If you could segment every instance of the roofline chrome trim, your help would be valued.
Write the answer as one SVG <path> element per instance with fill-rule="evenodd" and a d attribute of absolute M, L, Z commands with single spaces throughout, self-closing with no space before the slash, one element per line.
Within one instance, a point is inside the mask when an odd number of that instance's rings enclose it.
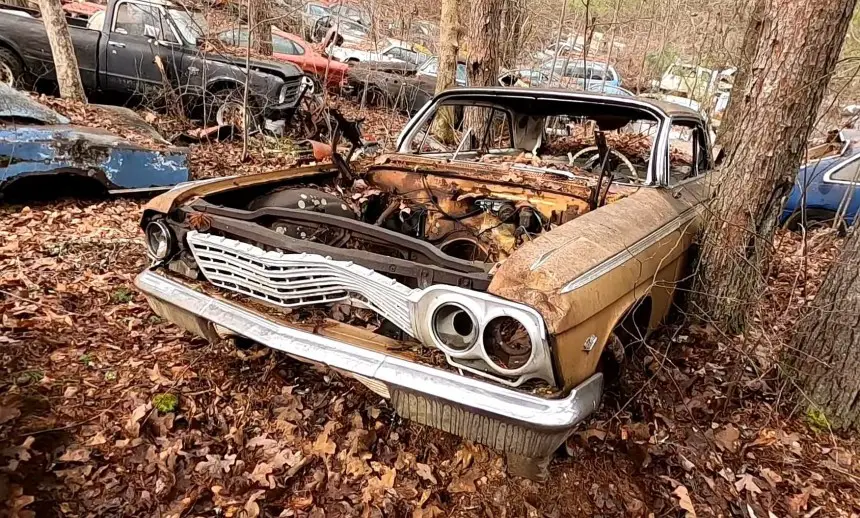
<path fill-rule="evenodd" d="M 697 207 L 691 207 L 665 225 L 603 262 L 587 271 L 566 284 L 559 292 L 565 294 L 586 285 L 626 262 L 631 258 L 643 252 L 648 248 L 668 236 L 694 219 L 697 213 Z"/>
<path fill-rule="evenodd" d="M 855 155 L 850 157 L 842 163 L 833 166 L 825 172 L 822 178 L 822 182 L 839 185 L 844 185 L 857 187 L 860 186 L 860 176 L 858 176 L 858 182 L 853 182 L 842 180 L 833 180 L 832 175 L 838 172 L 852 164 L 860 160 L 860 152 Z M 838 158 L 842 157 L 833 157 Z"/>
<path fill-rule="evenodd" d="M 560 399 L 547 399 L 416 363 L 283 325 L 236 305 L 202 293 L 146 269 L 135 280 L 136 286 L 147 296 L 170 304 L 180 309 L 264 345 L 302 359 L 327 365 L 334 368 L 378 381 L 388 386 L 420 394 L 533 430 L 567 430 L 582 421 L 597 408 L 602 394 L 602 374 L 595 374 L 571 391 L 567 397 Z"/>

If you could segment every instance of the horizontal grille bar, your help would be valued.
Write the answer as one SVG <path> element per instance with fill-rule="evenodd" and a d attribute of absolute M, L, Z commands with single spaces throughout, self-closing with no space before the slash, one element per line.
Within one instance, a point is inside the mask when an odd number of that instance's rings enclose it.
<path fill-rule="evenodd" d="M 412 336 L 409 298 L 415 290 L 360 265 L 345 261 L 338 261 L 315 254 L 289 254 L 273 251 L 266 251 L 252 245 L 223 237 L 192 231 L 187 234 L 187 240 L 199 267 L 209 281 L 214 285 L 286 308 L 292 308 L 316 304 L 326 304 L 349 299 L 357 299 Z"/>

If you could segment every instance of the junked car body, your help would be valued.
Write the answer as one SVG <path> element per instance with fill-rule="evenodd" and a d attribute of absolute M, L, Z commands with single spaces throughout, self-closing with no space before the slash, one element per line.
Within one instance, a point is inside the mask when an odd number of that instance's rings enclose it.
<path fill-rule="evenodd" d="M 808 228 L 815 226 L 832 226 L 843 229 L 852 227 L 860 207 L 860 131 L 847 129 L 839 131 L 834 142 L 823 144 L 810 149 L 807 154 L 810 159 L 800 168 L 793 188 L 784 207 L 780 222 L 790 229 L 795 230 L 804 225 Z"/>
<path fill-rule="evenodd" d="M 348 63 L 371 62 L 403 62 L 417 66 L 422 64 L 430 58 L 423 47 L 397 39 L 388 38 L 378 51 L 371 48 L 358 48 L 350 46 L 331 46 L 329 54 L 340 61 Z"/>
<path fill-rule="evenodd" d="M 128 109 L 109 106 L 92 107 L 103 110 L 126 125 L 134 127 L 150 141 L 152 145 L 133 142 L 103 129 L 72 125 L 68 119 L 34 100 L 30 96 L 0 83 L 0 198 L 14 191 L 26 197 L 32 194 L 59 193 L 74 182 L 79 186 L 95 188 L 99 191 L 113 194 L 144 191 L 165 191 L 168 187 L 189 180 L 188 148 L 172 146 L 162 139 L 144 120 Z"/>
<path fill-rule="evenodd" d="M 671 104 L 579 92 L 506 88 L 460 88 L 441 93 L 417 113 L 400 134 L 396 150 L 358 173 L 323 165 L 183 186 L 155 198 L 145 208 L 142 223 L 153 265 L 135 281 L 156 313 L 209 340 L 237 335 L 285 352 L 299 360 L 322 363 L 351 375 L 387 399 L 401 416 L 505 451 L 511 472 L 540 478 L 553 453 L 599 403 L 604 385 L 601 360 L 612 344 L 657 326 L 670 308 L 676 284 L 684 275 L 689 247 L 698 222 L 712 156 L 704 123 L 697 113 Z M 687 130 L 679 142 L 669 141 L 672 128 Z M 307 320 L 310 308 L 327 316 Z M 447 112 L 448 126 L 436 116 Z"/>

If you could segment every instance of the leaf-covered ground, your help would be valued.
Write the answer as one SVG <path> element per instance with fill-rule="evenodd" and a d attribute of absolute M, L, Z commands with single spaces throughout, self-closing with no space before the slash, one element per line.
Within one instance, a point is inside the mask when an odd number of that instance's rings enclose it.
<path fill-rule="evenodd" d="M 210 345 L 155 317 L 133 285 L 134 276 L 147 264 L 137 225 L 143 200 L 137 199 L 48 202 L 0 206 L 0 506 L 8 516 L 410 516 L 415 518 L 445 516 L 856 516 L 860 511 L 860 449 L 855 441 L 832 434 L 821 421 L 793 413 L 775 360 L 804 304 L 811 298 L 838 246 L 838 238 L 824 231 L 804 242 L 794 234 L 779 234 L 777 259 L 759 318 L 746 341 L 689 323 L 679 314 L 665 330 L 633 350 L 623 382 L 612 387 L 599 413 L 585 423 L 569 441 L 567 454 L 552 462 L 550 481 L 537 483 L 506 475 L 503 457 L 488 448 L 397 418 L 386 403 L 361 385 L 334 372 L 302 364 L 263 348 L 237 349 L 225 343 Z"/>

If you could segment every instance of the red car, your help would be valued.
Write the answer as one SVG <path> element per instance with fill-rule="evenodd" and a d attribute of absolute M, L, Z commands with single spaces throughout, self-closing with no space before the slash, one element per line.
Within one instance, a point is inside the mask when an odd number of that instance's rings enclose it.
<path fill-rule="evenodd" d="M 337 88 L 344 82 L 349 68 L 346 64 L 330 59 L 314 50 L 311 44 L 296 35 L 272 28 L 273 46 L 273 57 L 290 62 L 298 66 L 305 72 L 318 80 L 321 85 L 324 76 L 326 87 Z M 248 42 L 248 32 L 246 28 L 228 30 L 220 33 L 217 38 L 228 45 L 241 47 L 245 47 Z"/>

